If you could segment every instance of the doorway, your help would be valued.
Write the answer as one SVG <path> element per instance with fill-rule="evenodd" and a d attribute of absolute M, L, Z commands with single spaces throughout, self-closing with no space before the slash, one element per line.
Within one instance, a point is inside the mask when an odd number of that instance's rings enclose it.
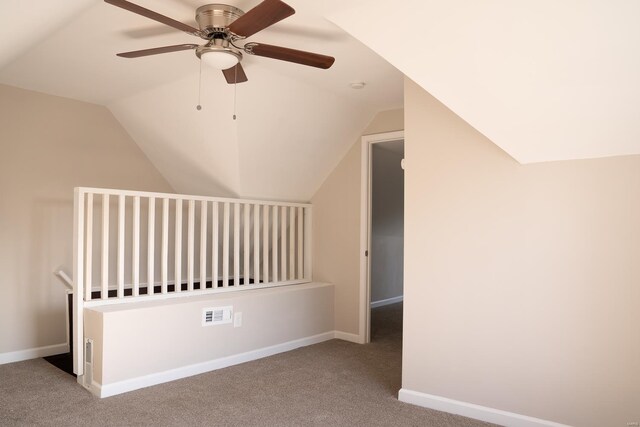
<path fill-rule="evenodd" d="M 404 212 L 404 136 L 403 131 L 364 136 L 362 142 L 361 232 L 361 276 L 360 311 L 361 315 L 360 328 L 361 342 L 370 342 L 382 337 L 388 338 L 390 334 L 402 335 L 403 268 Z"/>

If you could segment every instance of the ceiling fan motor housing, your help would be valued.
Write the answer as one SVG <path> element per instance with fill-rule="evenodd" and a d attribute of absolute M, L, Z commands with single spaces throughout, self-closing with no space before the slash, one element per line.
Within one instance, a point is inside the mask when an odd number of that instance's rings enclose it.
<path fill-rule="evenodd" d="M 196 11 L 196 20 L 199 26 L 199 29 L 209 38 L 210 38 L 217 34 L 222 34 L 226 32 L 226 28 L 237 19 L 245 13 L 242 10 L 230 5 L 220 4 L 208 4 L 198 8 Z"/>

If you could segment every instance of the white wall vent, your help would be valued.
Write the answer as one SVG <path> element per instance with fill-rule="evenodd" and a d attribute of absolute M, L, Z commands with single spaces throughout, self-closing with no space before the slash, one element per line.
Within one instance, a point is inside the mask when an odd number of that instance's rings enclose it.
<path fill-rule="evenodd" d="M 93 375 L 93 339 L 86 339 L 85 344 L 85 350 L 84 354 L 85 358 L 85 364 L 83 380 L 83 386 L 90 390 L 92 385 Z"/>
<path fill-rule="evenodd" d="M 226 306 L 224 307 L 219 307 L 207 308 L 203 309 L 202 314 L 202 326 L 218 325 L 223 324 L 227 324 L 232 322 L 233 314 L 233 306 Z"/>

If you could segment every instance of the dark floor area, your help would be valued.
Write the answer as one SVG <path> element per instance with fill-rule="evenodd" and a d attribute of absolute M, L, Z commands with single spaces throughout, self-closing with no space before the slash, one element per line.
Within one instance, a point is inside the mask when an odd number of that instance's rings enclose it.
<path fill-rule="evenodd" d="M 45 357 L 44 360 L 61 370 L 75 377 L 77 376 L 73 372 L 73 356 L 71 352 L 67 353 L 62 354 Z"/>
<path fill-rule="evenodd" d="M 370 341 L 373 342 L 380 340 L 390 340 L 396 342 L 399 346 L 399 350 L 401 350 L 402 339 L 403 303 L 397 303 L 371 309 Z"/>

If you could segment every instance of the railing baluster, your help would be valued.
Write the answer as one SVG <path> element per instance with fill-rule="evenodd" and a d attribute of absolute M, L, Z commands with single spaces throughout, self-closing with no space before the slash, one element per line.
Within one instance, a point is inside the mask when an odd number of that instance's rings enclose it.
<path fill-rule="evenodd" d="M 304 280 L 312 281 L 312 242 L 311 238 L 312 234 L 312 212 L 311 207 L 307 207 L 303 210 L 305 211 L 304 224 L 305 231 L 304 232 L 304 256 L 305 260 L 304 267 Z"/>
<path fill-rule="evenodd" d="M 200 266 L 199 270 L 200 274 L 200 289 L 206 289 L 207 275 L 207 251 L 206 253 L 207 245 L 207 224 L 208 218 L 207 207 L 208 203 L 204 201 L 199 202 L 201 206 L 200 221 Z"/>
<path fill-rule="evenodd" d="M 108 297 L 108 288 L 109 266 L 109 195 L 104 193 L 102 200 L 102 237 L 101 268 L 101 299 L 106 300 Z"/>
<path fill-rule="evenodd" d="M 281 266 L 280 275 L 281 281 L 287 281 L 287 253 L 288 255 L 287 246 L 287 208 L 283 206 L 280 208 L 281 214 L 281 233 L 280 242 L 281 250 L 280 254 L 281 258 Z"/>
<path fill-rule="evenodd" d="M 304 255 L 303 246 L 304 241 L 303 236 L 304 214 L 304 208 L 298 206 L 297 211 L 297 236 L 298 240 L 297 247 L 297 279 L 303 279 L 303 253 Z"/>
<path fill-rule="evenodd" d="M 269 269 L 269 215 L 270 207 L 267 205 L 263 205 L 263 244 L 262 252 L 263 258 L 262 267 L 263 265 L 263 273 L 262 271 L 263 282 L 266 283 L 270 282 Z"/>
<path fill-rule="evenodd" d="M 118 240 L 117 255 L 117 298 L 124 298 L 124 272 L 125 230 L 125 195 L 120 195 L 118 199 Z"/>
<path fill-rule="evenodd" d="M 147 295 L 152 295 L 155 293 L 154 284 L 154 279 L 155 267 L 154 263 L 155 257 L 155 197 L 148 197 L 148 226 L 147 259 Z"/>
<path fill-rule="evenodd" d="M 169 199 L 164 198 L 162 204 L 162 237 L 161 260 L 161 281 L 162 279 L 161 290 L 162 294 L 168 294 L 168 237 L 169 229 Z"/>
<path fill-rule="evenodd" d="M 212 270 L 212 288 L 217 288 L 218 286 L 219 252 L 219 207 L 218 202 L 212 202 Z"/>
<path fill-rule="evenodd" d="M 85 272 L 84 295 L 85 301 L 90 301 L 92 298 L 92 269 L 93 253 L 92 255 L 93 244 L 92 240 L 93 236 L 93 194 L 89 192 L 86 196 L 87 203 L 86 210 L 86 235 L 85 258 Z"/>
<path fill-rule="evenodd" d="M 254 284 L 258 284 L 260 281 L 259 263 L 260 235 L 260 205 L 254 203 L 253 208 L 253 215 L 254 218 L 253 235 L 254 240 L 253 245 L 253 274 Z"/>
<path fill-rule="evenodd" d="M 195 224 L 194 226 L 195 218 L 195 200 L 188 200 L 188 215 L 187 258 L 187 287 L 188 291 L 193 291 L 194 287 L 194 242 Z"/>
<path fill-rule="evenodd" d="M 278 206 L 274 205 L 272 208 L 273 212 L 272 225 L 272 262 L 272 282 L 278 282 L 278 226 L 278 215 L 279 211 Z"/>
<path fill-rule="evenodd" d="M 244 249 L 243 260 L 244 268 L 243 277 L 243 284 L 249 284 L 250 272 L 250 231 L 251 227 L 250 216 L 250 205 L 246 203 L 243 206 L 244 221 L 243 224 Z"/>
<path fill-rule="evenodd" d="M 182 199 L 175 199 L 175 236 L 174 247 L 175 251 L 174 256 L 174 292 L 182 292 L 182 275 L 181 277 L 182 269 Z"/>
<path fill-rule="evenodd" d="M 289 280 L 295 280 L 295 207 L 289 207 L 289 269 Z"/>
<path fill-rule="evenodd" d="M 270 202 L 113 190 L 79 188 L 79 194 L 83 192 L 83 239 L 79 257 L 84 277 L 81 297 L 84 301 L 91 302 L 93 259 L 93 221 L 95 193 L 102 197 L 101 264 L 99 287 L 103 302 L 93 301 L 93 305 L 117 303 L 127 295 L 137 298 L 160 293 L 166 295 L 174 292 L 215 291 L 221 278 L 223 287 L 241 288 L 245 285 L 269 284 L 273 286 L 311 280 L 311 205 L 286 203 L 270 204 Z M 115 224 L 116 218 L 110 218 L 112 207 L 117 216 L 117 230 L 110 230 L 111 221 Z M 146 257 L 146 273 L 140 270 L 141 254 Z M 142 241 L 144 220 L 148 221 L 146 241 Z M 143 207 L 149 209 L 146 218 L 141 218 Z M 130 206 L 132 210 L 131 218 L 126 213 Z M 169 283 L 174 283 L 174 290 L 170 292 Z M 156 206 L 158 199 L 162 200 L 162 207 Z M 174 221 L 174 230 L 170 230 L 170 221 Z M 170 261 L 174 270 L 170 278 Z M 155 289 L 155 278 L 161 286 Z M 145 276 L 147 289 L 143 290 Z M 109 197 L 117 197 L 117 203 Z M 131 235 L 131 247 L 127 242 Z M 155 265 L 159 257 L 160 266 Z"/>
<path fill-rule="evenodd" d="M 139 296 L 140 272 L 139 264 L 140 265 L 140 196 L 135 196 L 133 200 L 133 221 L 132 234 L 133 232 L 132 241 L 132 272 L 133 292 L 133 296 Z"/>
<path fill-rule="evenodd" d="M 234 282 L 234 286 L 239 286 L 240 272 L 240 203 L 234 203 L 234 241 L 233 252 Z"/>
<path fill-rule="evenodd" d="M 228 287 L 229 277 L 229 245 L 230 223 L 229 203 L 225 201 L 223 209 L 223 256 L 222 263 L 223 261 L 222 269 L 223 273 L 222 276 L 223 283 L 223 287 Z"/>
<path fill-rule="evenodd" d="M 74 188 L 73 220 L 73 293 L 72 297 L 73 301 L 73 308 L 72 312 L 73 324 L 73 372 L 79 376 L 84 374 L 84 333 L 83 329 L 84 321 L 84 303 L 83 296 L 84 292 L 83 249 L 85 241 L 84 230 L 85 232 L 85 192 L 80 188 Z"/>

